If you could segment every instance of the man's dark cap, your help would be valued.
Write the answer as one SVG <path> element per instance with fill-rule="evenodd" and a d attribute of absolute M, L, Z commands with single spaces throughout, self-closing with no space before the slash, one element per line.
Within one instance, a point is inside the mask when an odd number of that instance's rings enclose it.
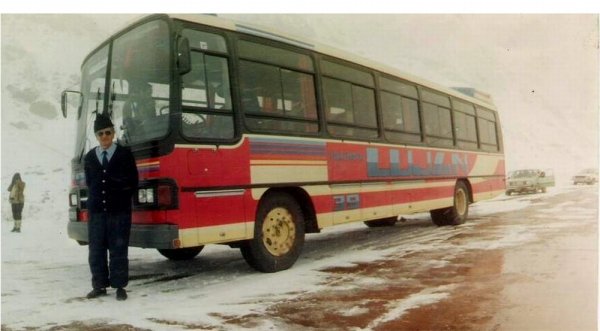
<path fill-rule="evenodd" d="M 98 132 L 98 131 L 106 128 L 110 128 L 114 127 L 114 126 L 109 116 L 108 116 L 104 114 L 97 114 L 96 118 L 94 122 L 94 132 Z"/>

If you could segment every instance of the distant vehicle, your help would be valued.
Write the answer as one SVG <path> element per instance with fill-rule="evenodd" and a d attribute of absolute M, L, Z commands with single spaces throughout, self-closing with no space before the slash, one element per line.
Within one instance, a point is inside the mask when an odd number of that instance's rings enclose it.
<path fill-rule="evenodd" d="M 513 193 L 535 193 L 539 192 L 546 193 L 547 188 L 555 185 L 554 177 L 551 170 L 543 171 L 539 169 L 523 169 L 509 172 L 508 177 L 506 195 L 510 195 Z"/>
<path fill-rule="evenodd" d="M 573 177 L 573 184 L 576 185 L 581 183 L 582 184 L 587 184 L 592 185 L 598 182 L 598 170 L 596 169 L 591 168 L 583 170 Z"/>

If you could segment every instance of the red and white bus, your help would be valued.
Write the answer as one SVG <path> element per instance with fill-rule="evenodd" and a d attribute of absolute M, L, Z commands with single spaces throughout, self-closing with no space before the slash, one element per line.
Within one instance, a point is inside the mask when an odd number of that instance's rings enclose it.
<path fill-rule="evenodd" d="M 79 100 L 77 135 L 70 199 L 69 236 L 83 244 L 87 241 L 86 190 L 81 156 L 96 144 L 92 127 L 96 112 L 110 113 L 117 130 L 118 142 L 133 149 L 141 182 L 135 198 L 130 246 L 156 249 L 169 259 L 192 259 L 208 244 L 227 244 L 239 248 L 249 265 L 265 273 L 291 268 L 301 252 L 306 233 L 316 233 L 326 227 L 363 220 L 369 227 L 394 225 L 398 215 L 429 211 L 436 225 L 457 225 L 466 221 L 469 204 L 501 194 L 505 188 L 502 137 L 498 115 L 492 102 L 410 76 L 397 70 L 320 45 L 212 16 L 196 15 L 153 15 L 143 18 L 108 39 L 87 56 L 82 65 L 81 92 L 64 91 L 62 102 L 65 117 L 74 97 Z"/>

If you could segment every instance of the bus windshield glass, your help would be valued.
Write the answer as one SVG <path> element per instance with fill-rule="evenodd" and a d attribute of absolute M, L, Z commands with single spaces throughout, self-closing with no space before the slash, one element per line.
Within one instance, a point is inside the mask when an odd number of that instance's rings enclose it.
<path fill-rule="evenodd" d="M 83 152 L 88 150 L 97 143 L 93 131 L 93 124 L 96 112 L 102 112 L 104 107 L 104 101 L 106 82 L 106 78 L 108 59 L 108 45 L 99 50 L 86 61 L 82 68 L 82 94 L 83 98 L 82 111 L 77 127 L 77 134 L 76 155 L 82 155 Z"/>
<path fill-rule="evenodd" d="M 95 112 L 109 112 L 115 127 L 118 142 L 123 145 L 137 145 L 162 138 L 168 133 L 169 117 L 170 69 L 170 46 L 168 25 L 165 21 L 157 20 L 137 26 L 114 40 L 110 55 L 108 45 L 96 53 L 83 65 L 82 80 L 84 106 L 79 127 L 80 137 L 85 134 L 85 139 L 77 139 L 85 142 L 84 146 L 78 146 L 78 153 L 95 146 L 96 141 L 93 130 L 93 122 L 95 118 Z M 107 73 L 110 80 L 107 85 Z"/>

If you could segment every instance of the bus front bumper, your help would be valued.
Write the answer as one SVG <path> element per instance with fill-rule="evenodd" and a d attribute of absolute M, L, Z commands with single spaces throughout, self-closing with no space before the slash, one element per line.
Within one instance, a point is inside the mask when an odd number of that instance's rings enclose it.
<path fill-rule="evenodd" d="M 130 236 L 129 246 L 134 247 L 146 248 L 169 249 L 179 248 L 174 245 L 179 240 L 179 230 L 177 225 L 164 224 L 156 225 L 146 225 L 132 224 Z M 83 244 L 88 242 L 88 222 L 80 222 L 68 221 L 68 236 L 73 239 Z"/>

